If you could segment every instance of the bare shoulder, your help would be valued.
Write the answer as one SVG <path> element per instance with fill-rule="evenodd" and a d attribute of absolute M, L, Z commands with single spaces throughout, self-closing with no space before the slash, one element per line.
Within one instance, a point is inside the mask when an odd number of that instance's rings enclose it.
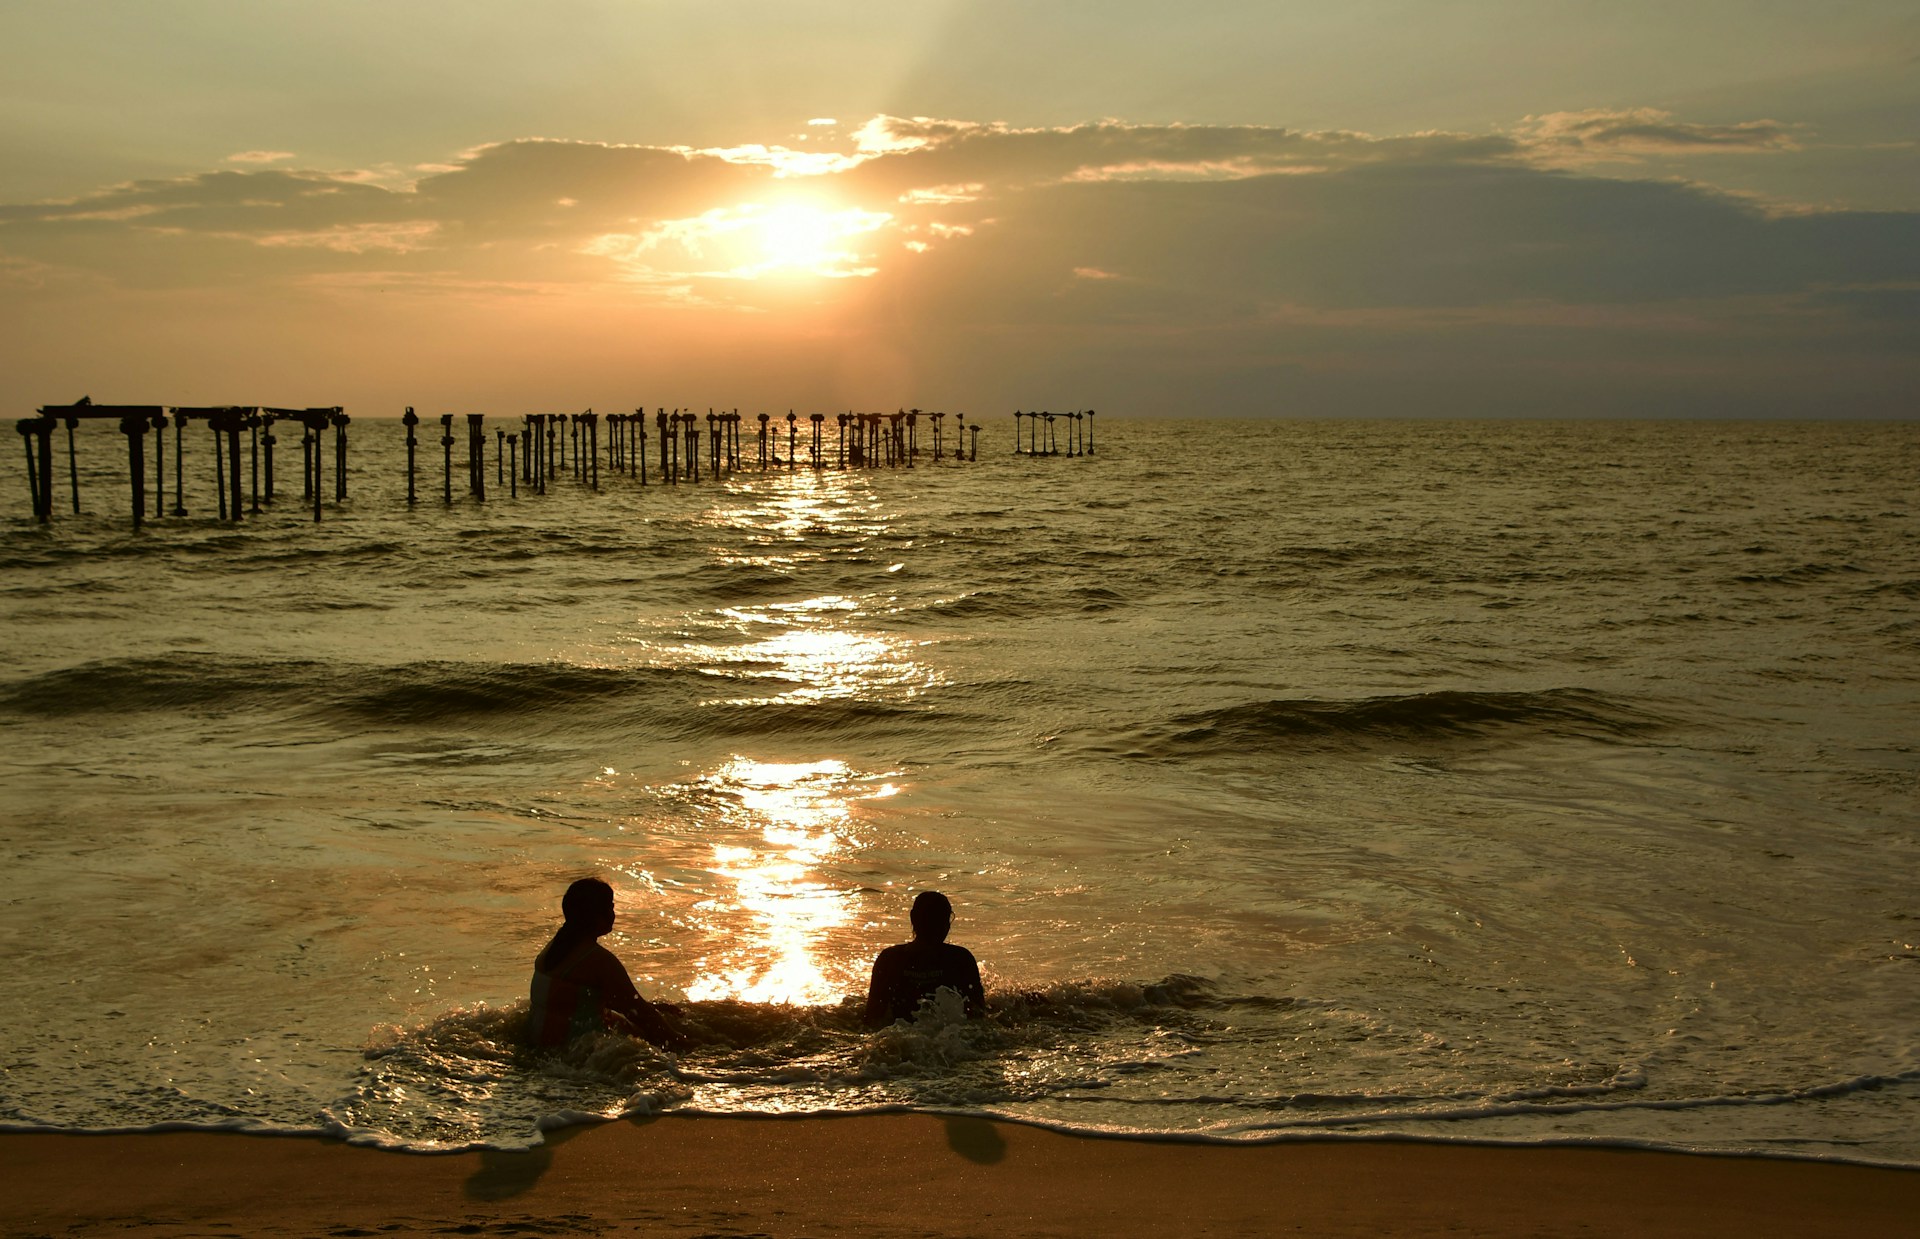
<path fill-rule="evenodd" d="M 616 977 L 623 979 L 627 977 L 626 969 L 617 956 L 605 946 L 596 941 L 584 946 L 577 956 L 576 972 L 583 977 L 599 980 Z"/>

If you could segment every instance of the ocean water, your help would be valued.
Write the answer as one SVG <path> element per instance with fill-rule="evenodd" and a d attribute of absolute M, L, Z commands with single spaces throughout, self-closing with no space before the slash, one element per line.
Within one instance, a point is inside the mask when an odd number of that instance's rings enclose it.
<path fill-rule="evenodd" d="M 1015 457 L 1011 417 L 982 431 L 979 460 L 896 470 L 750 471 L 673 488 L 623 477 L 442 504 L 436 446 L 422 448 L 421 505 L 407 508 L 399 423 L 355 421 L 350 499 L 311 521 L 283 433 L 278 507 L 235 528 L 217 522 L 205 443 L 188 445 L 188 515 L 129 528 L 121 436 L 102 425 L 80 432 L 82 514 L 70 513 L 62 454 L 53 524 L 32 522 L 20 453 L 0 460 L 0 778 L 0 1126 L 76 1130 L 182 1126 L 324 1132 L 401 1148 L 527 1147 L 557 1125 L 631 1113 L 928 1110 L 1174 1139 L 1404 1136 L 1522 1142 L 1580 1141 L 1920 1164 L 1920 425 L 1334 422 L 1101 419 L 1091 457 Z M 608 940 L 648 995 L 683 1003 L 697 1044 L 673 1055 L 612 1034 L 545 1056 L 519 1048 L 527 978 L 568 881 L 595 872 L 616 886 L 621 920 Z M 992 1015 L 861 1031 L 856 1014 L 873 953 L 904 936 L 913 894 L 946 890 L 986 975 Z"/>

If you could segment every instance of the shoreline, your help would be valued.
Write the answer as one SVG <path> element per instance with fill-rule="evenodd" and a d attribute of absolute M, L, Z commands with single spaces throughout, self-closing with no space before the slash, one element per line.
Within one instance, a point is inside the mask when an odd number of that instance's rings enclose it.
<path fill-rule="evenodd" d="M 1898 1232 L 1920 1214 L 1920 1170 L 1784 1158 L 1681 1153 L 1579 1145 L 1492 1145 L 1384 1139 L 1293 1140 L 1243 1145 L 1076 1136 L 1027 1125 L 913 1113 L 782 1117 L 659 1116 L 560 1129 L 531 1152 L 400 1153 L 311 1136 L 182 1131 L 117 1134 L 0 1132 L 10 1189 L 0 1197 L 0 1234 L 22 1235 L 126 1232 L 180 1237 L 236 1228 L 250 1235 L 616 1233 L 683 1235 L 1027 1235 L 1161 1237 L 1171 1234 L 1438 1235 L 1805 1235 Z"/>

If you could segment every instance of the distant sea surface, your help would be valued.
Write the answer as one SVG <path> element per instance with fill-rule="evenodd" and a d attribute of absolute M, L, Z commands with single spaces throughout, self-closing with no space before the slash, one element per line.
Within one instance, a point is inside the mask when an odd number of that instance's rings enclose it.
<path fill-rule="evenodd" d="M 673 487 L 612 474 L 531 493 L 443 503 L 437 428 L 422 434 L 420 504 L 408 509 L 399 423 L 355 421 L 349 499 L 315 522 L 299 500 L 297 428 L 280 427 L 278 504 L 236 527 L 217 522 L 205 432 L 187 448 L 188 514 L 129 527 L 122 437 L 100 424 L 80 431 L 82 515 L 71 514 L 62 434 L 53 524 L 32 521 L 18 442 L 0 462 L 0 778 L 0 1127 L 63 1130 L 193 1127 L 323 1132 L 400 1148 L 525 1147 L 558 1125 L 632 1113 L 930 1111 L 992 1115 L 1070 1130 L 1209 1140 L 1382 1136 L 1748 1151 L 1920 1167 L 1920 424 L 1098 421 L 1093 456 L 1015 457 L 1010 416 L 982 429 L 979 461 L 876 470 L 748 471 Z M 647 994 L 683 1004 L 697 1044 L 673 1055 L 609 1034 L 545 1056 L 520 1048 L 530 961 L 555 926 L 564 886 L 590 872 L 614 883 L 621 918 L 609 941 Z M 861 1031 L 856 996 L 921 888 L 945 890 L 986 975 L 992 1015 Z"/>

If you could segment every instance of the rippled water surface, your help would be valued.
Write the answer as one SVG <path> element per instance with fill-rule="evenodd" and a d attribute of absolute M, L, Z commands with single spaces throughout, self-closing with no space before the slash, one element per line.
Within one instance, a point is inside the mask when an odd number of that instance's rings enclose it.
<path fill-rule="evenodd" d="M 32 522 L 19 458 L 0 474 L 3 741 L 0 1122 L 71 1129 L 187 1124 L 325 1130 L 406 1146 L 524 1145 L 557 1121 L 636 1110 L 962 1109 L 1065 1126 L 1215 1138 L 1353 1132 L 1757 1150 L 1920 1165 L 1920 480 L 1916 425 L 1172 422 L 1110 420 L 1090 457 L 1013 457 L 1011 424 L 983 431 L 977 464 L 740 474 L 673 488 L 621 476 L 445 506 L 435 458 L 409 511 L 399 424 L 356 421 L 350 498 L 315 525 L 296 497 L 236 528 L 217 522 L 203 446 L 188 445 L 188 514 L 130 531 L 118 434 L 82 428 L 80 516 L 69 510 L 64 456 L 53 524 Z M 517 1048 L 527 975 L 568 880 L 595 871 L 616 885 L 622 920 L 609 940 L 647 992 L 685 1003 L 697 1044 L 672 1056 L 612 1035 L 545 1057 Z M 862 1032 L 850 1001 L 921 887 L 947 890 L 986 973 L 993 1015 Z"/>

